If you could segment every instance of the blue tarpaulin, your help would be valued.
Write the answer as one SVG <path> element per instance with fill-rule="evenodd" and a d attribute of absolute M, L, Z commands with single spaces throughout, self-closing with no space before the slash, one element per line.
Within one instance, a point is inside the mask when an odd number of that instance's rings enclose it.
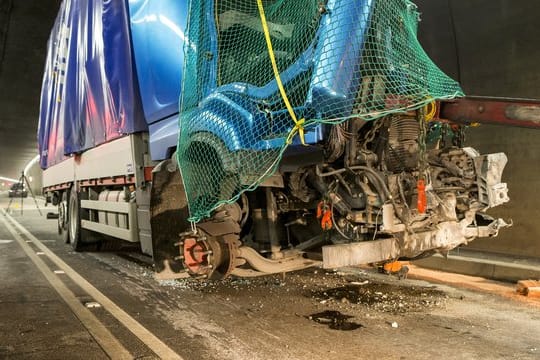
<path fill-rule="evenodd" d="M 130 21 L 127 1 L 109 0 L 67 0 L 62 2 L 60 11 L 50 35 L 42 88 L 38 138 L 41 168 L 47 168 L 63 160 L 69 156 L 131 133 L 148 130 L 143 113 L 139 94 L 130 38 Z"/>

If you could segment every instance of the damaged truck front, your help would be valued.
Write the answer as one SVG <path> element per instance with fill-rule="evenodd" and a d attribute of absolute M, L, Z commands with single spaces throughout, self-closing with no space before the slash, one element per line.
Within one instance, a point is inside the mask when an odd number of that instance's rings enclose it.
<path fill-rule="evenodd" d="M 206 278 L 265 275 L 316 266 L 329 268 L 414 258 L 447 251 L 479 237 L 495 236 L 507 223 L 490 217 L 484 211 L 508 201 L 507 189 L 501 178 L 507 159 L 503 153 L 484 155 L 464 145 L 464 127 L 441 118 L 441 106 L 463 96 L 459 85 L 441 72 L 430 60 L 416 39 L 417 6 L 406 0 L 331 0 L 223 1 L 191 0 L 189 6 L 177 1 L 64 1 L 50 40 L 42 97 L 40 140 L 45 191 L 60 210 L 58 229 L 77 250 L 95 242 L 97 233 L 141 243 L 142 251 L 154 257 L 156 270 L 162 277 L 191 276 Z"/>

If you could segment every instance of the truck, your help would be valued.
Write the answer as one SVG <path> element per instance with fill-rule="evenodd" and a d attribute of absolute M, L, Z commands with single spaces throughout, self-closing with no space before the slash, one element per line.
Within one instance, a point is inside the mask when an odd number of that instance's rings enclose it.
<path fill-rule="evenodd" d="M 321 266 L 328 269 L 365 264 L 382 264 L 401 259 L 414 259 L 448 251 L 479 237 L 495 236 L 508 223 L 485 214 L 487 209 L 508 202 L 507 185 L 500 180 L 507 160 L 503 153 L 483 155 L 462 143 L 467 116 L 444 117 L 446 108 L 454 115 L 463 95 L 459 86 L 434 65 L 415 38 L 419 14 L 415 5 L 407 0 L 259 0 L 255 1 L 163 0 L 63 0 L 51 33 L 43 80 L 38 136 L 44 191 L 47 201 L 58 207 L 58 232 L 77 252 L 99 244 L 102 237 L 140 244 L 141 253 L 152 256 L 157 276 L 164 278 L 188 276 L 209 279 L 258 276 Z"/>

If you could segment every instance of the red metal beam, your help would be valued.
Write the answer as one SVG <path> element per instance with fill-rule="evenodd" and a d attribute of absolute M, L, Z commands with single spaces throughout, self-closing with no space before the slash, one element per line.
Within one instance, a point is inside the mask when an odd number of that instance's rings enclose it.
<path fill-rule="evenodd" d="M 540 100 L 476 97 L 466 97 L 448 102 L 441 102 L 440 113 L 440 119 L 463 124 L 480 123 L 540 129 Z"/>

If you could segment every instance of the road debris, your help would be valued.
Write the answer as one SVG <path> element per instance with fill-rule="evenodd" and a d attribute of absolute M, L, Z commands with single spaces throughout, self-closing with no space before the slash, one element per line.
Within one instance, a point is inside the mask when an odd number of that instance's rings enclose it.
<path fill-rule="evenodd" d="M 349 282 L 352 286 L 353 285 L 361 286 L 369 284 L 369 280 L 366 280 L 362 281 L 351 281 Z"/>
<path fill-rule="evenodd" d="M 101 304 L 100 304 L 97 302 L 89 301 L 91 302 L 87 302 L 84 304 L 86 308 L 101 308 Z"/>
<path fill-rule="evenodd" d="M 525 296 L 532 297 L 539 297 L 540 299 L 540 281 L 536 280 L 521 280 L 517 282 L 517 293 L 518 293 Z"/>
<path fill-rule="evenodd" d="M 351 283 L 323 290 L 314 290 L 311 295 L 316 300 L 321 304 L 334 304 L 342 307 L 345 306 L 349 308 L 362 306 L 378 312 L 400 314 L 411 312 L 419 312 L 424 311 L 428 308 L 438 307 L 443 306 L 447 298 L 446 294 L 439 290 L 425 287 L 403 286 L 398 286 L 394 284 L 388 284 L 381 282 L 372 282 L 362 286 L 352 285 Z"/>

